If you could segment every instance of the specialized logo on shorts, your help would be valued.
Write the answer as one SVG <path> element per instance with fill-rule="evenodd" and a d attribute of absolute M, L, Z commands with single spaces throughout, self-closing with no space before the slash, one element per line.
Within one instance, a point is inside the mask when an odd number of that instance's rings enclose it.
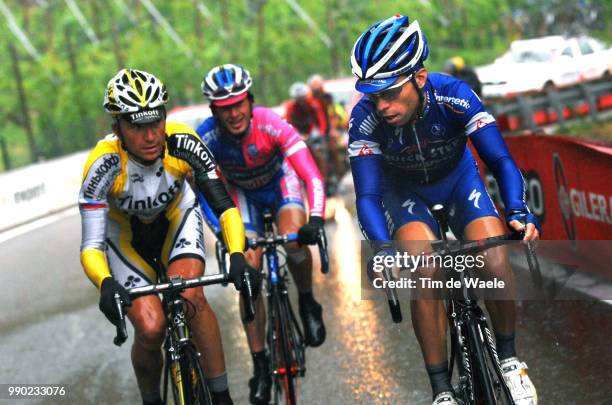
<path fill-rule="evenodd" d="M 407 199 L 402 205 L 402 207 L 407 207 L 409 214 L 414 215 L 413 209 L 415 205 L 415 202 L 411 199 Z"/>
<path fill-rule="evenodd" d="M 120 159 L 118 155 L 113 154 L 111 155 L 105 155 L 101 158 L 97 159 L 91 166 L 85 181 L 86 187 L 84 191 L 84 197 L 89 200 L 99 199 L 105 195 L 111 185 L 111 180 L 120 172 Z M 92 177 L 89 176 L 93 173 Z"/>
<path fill-rule="evenodd" d="M 479 209 L 480 209 L 479 202 L 480 196 L 481 198 L 481 192 L 479 192 L 475 189 L 473 189 L 468 199 L 468 201 L 473 201 L 475 207 Z"/>

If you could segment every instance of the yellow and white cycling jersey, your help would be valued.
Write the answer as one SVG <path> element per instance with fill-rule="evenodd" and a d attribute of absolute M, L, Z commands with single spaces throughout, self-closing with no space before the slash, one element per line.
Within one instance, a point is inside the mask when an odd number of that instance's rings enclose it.
<path fill-rule="evenodd" d="M 134 286 L 133 280 L 145 278 L 154 282 L 154 272 L 145 250 L 154 255 L 160 255 L 165 264 L 178 256 L 204 257 L 202 234 L 202 217 L 194 194 L 186 180 L 187 173 L 193 172 L 196 184 L 220 219 L 225 240 L 231 252 L 242 251 L 244 247 L 244 227 L 238 212 L 217 175 L 215 162 L 209 150 L 195 134 L 192 129 L 182 124 L 166 122 L 166 142 L 164 154 L 150 165 L 144 165 L 131 158 L 118 137 L 113 134 L 107 136 L 96 145 L 86 162 L 79 199 L 82 222 L 81 262 L 90 280 L 99 287 L 104 279 L 112 274 L 125 286 Z"/>

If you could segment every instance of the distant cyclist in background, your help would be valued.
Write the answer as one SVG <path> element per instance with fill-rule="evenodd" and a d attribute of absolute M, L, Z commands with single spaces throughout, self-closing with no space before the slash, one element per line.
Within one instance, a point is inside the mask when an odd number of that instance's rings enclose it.
<path fill-rule="evenodd" d="M 270 210 L 275 216 L 279 234 L 298 233 L 298 243 L 286 244 L 288 266 L 299 292 L 299 312 L 304 327 L 306 344 L 312 347 L 320 346 L 326 338 L 321 305 L 314 299 L 312 285 L 312 256 L 306 244 L 316 244 L 318 236 L 324 225 L 325 195 L 324 182 L 306 145 L 294 128 L 284 121 L 270 109 L 254 106 L 254 96 L 249 90 L 252 84 L 252 79 L 248 71 L 240 65 L 226 64 L 212 69 L 205 75 L 201 86 L 204 96 L 209 100 L 213 116 L 204 121 L 197 129 L 197 133 L 212 152 L 227 183 L 228 190 L 239 209 L 249 237 L 263 235 L 263 211 Z M 269 404 L 271 383 L 268 357 L 265 351 L 265 313 L 261 296 L 256 304 L 256 320 L 245 328 L 254 363 L 254 375 L 249 382 L 250 390 L 249 401 L 256 404 Z M 247 262 L 257 269 L 262 268 L 262 249 L 246 252 Z M 309 211 L 308 222 L 305 210 L 301 181 L 306 184 Z"/>
<path fill-rule="evenodd" d="M 328 145 L 331 163 L 334 167 L 335 171 L 336 180 L 340 180 L 344 174 L 347 168 L 345 151 L 346 147 L 343 148 L 342 143 L 348 129 L 349 117 L 343 103 L 335 101 L 330 93 L 325 93 L 325 98 L 328 102 L 329 132 Z"/>
<path fill-rule="evenodd" d="M 305 141 L 311 152 L 320 172 L 324 175 L 327 171 L 327 160 L 325 150 L 326 147 L 324 134 L 328 131 L 327 122 L 327 118 L 324 111 L 319 103 L 314 98 L 309 95 L 309 88 L 305 83 L 297 82 L 292 84 L 289 90 L 290 99 L 284 105 L 285 109 L 283 118 L 296 129 Z"/>
<path fill-rule="evenodd" d="M 340 167 L 341 163 L 338 150 L 337 138 L 337 133 L 331 125 L 334 114 L 334 103 L 333 96 L 324 90 L 324 80 L 322 76 L 318 74 L 313 74 L 308 80 L 308 86 L 310 90 L 310 97 L 313 101 L 313 103 L 323 110 L 326 121 L 326 130 L 323 135 L 325 136 L 325 142 L 329 156 L 328 161 L 332 161 L 331 169 L 328 167 L 326 171 L 322 172 L 326 180 L 329 190 L 329 194 L 333 194 L 342 171 Z"/>
<path fill-rule="evenodd" d="M 202 215 L 193 191 L 185 180 L 188 173 L 193 172 L 197 189 L 205 195 L 215 213 L 220 217 L 231 256 L 230 277 L 238 289 L 244 271 L 255 272 L 247 266 L 243 253 L 245 230 L 238 211 L 216 173 L 214 160 L 211 153 L 191 129 L 183 124 L 166 122 L 167 91 L 163 83 L 150 73 L 133 69 L 122 69 L 107 84 L 103 107 L 113 117 L 112 133 L 99 141 L 87 159 L 79 199 L 82 227 L 81 262 L 88 277 L 100 290 L 99 308 L 114 325 L 120 320 L 114 297 L 116 292 L 128 307 L 131 300 L 125 289 L 155 283 L 157 279 L 157 258 L 166 266 L 168 276 L 198 277 L 204 274 L 205 256 Z M 144 404 L 161 404 L 160 381 L 163 361 L 161 347 L 165 334 L 165 318 L 158 295 L 148 295 L 133 300 L 127 314 L 135 329 L 132 351 L 132 362 Z M 198 349 L 202 352 L 201 363 L 215 404 L 232 404 L 228 388 L 221 337 L 216 317 L 204 296 L 203 288 L 192 288 L 181 294 L 193 305 L 188 322 Z"/>
<path fill-rule="evenodd" d="M 448 74 L 466 82 L 470 87 L 478 96 L 480 99 L 482 96 L 482 85 L 474 69 L 466 65 L 466 64 L 463 58 L 459 56 L 455 56 L 446 61 L 443 67 L 443 71 Z"/>
<path fill-rule="evenodd" d="M 539 222 L 526 205 L 523 178 L 508 150 L 491 114 L 486 111 L 476 94 L 463 82 L 444 74 L 428 73 L 423 64 L 429 52 L 426 38 L 416 20 L 411 22 L 407 16 L 396 15 L 373 25 L 357 39 L 351 54 L 352 71 L 357 77 L 356 89 L 365 94 L 352 111 L 349 129 L 349 153 L 355 187 L 358 218 L 365 235 L 369 240 L 378 241 L 379 255 L 394 254 L 389 240 L 426 241 L 439 239 L 437 225 L 428 208 L 436 204 L 447 206 L 450 227 L 459 239 L 475 240 L 505 234 L 507 226 L 517 231 L 525 231 L 524 239 L 533 240 L 539 238 Z M 420 299 L 411 302 L 412 321 L 422 352 L 432 388 L 434 405 L 457 405 L 448 372 L 446 337 L 446 314 L 442 300 Z M 495 333 L 497 350 L 506 381 L 517 404 L 532 405 L 537 403 L 536 391 L 527 374 L 527 366 L 516 358 L 515 337 L 516 310 L 514 301 L 486 301 Z M 467 142 L 468 137 L 499 183 L 506 210 L 504 223 L 488 195 Z M 512 272 L 507 257 L 499 253 L 490 253 L 485 260 L 486 275 L 503 278 Z"/>

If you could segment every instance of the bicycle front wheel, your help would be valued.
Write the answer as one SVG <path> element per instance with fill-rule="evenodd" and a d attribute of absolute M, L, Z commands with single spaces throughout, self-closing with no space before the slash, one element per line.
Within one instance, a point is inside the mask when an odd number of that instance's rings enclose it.
<path fill-rule="evenodd" d="M 212 399 L 205 380 L 199 361 L 199 356 L 193 345 L 189 344 L 182 347 L 179 359 L 170 363 L 168 368 L 171 378 L 172 389 L 175 405 L 212 405 Z"/>
<path fill-rule="evenodd" d="M 483 400 L 485 404 L 506 405 L 515 405 L 510 392 L 504 381 L 498 359 L 496 357 L 493 340 L 490 331 L 485 322 L 479 320 L 475 320 L 467 324 L 469 342 L 475 370 L 475 386 L 476 398 Z"/>
<path fill-rule="evenodd" d="M 273 372 L 275 391 L 274 399 L 277 404 L 284 402 L 288 405 L 297 405 L 297 378 L 298 368 L 294 351 L 296 348 L 291 335 L 291 321 L 288 310 L 279 292 L 274 292 L 271 297 L 271 312 L 269 340 L 270 350 L 274 352 L 272 357 L 273 361 Z M 283 394 L 285 400 L 282 401 L 279 394 Z"/>

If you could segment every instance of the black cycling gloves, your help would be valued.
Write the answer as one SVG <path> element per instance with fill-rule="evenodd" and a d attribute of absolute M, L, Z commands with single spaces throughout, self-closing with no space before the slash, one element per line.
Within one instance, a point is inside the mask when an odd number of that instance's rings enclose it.
<path fill-rule="evenodd" d="M 319 230 L 323 228 L 324 224 L 324 219 L 320 217 L 316 216 L 311 216 L 309 220 L 308 224 L 303 225 L 298 231 L 298 243 L 302 245 L 312 245 L 317 243 L 318 239 Z"/>
<path fill-rule="evenodd" d="M 108 277 L 103 280 L 100 290 L 100 294 L 99 307 L 109 321 L 115 325 L 118 325 L 120 318 L 116 302 L 114 298 L 115 293 L 118 293 L 120 297 L 124 307 L 131 306 L 131 301 L 128 293 L 124 287 L 111 277 Z"/>
<path fill-rule="evenodd" d="M 242 290 L 243 286 L 243 276 L 246 272 L 250 280 L 251 284 L 251 292 L 254 300 L 256 299 L 261 287 L 261 274 L 257 271 L 248 265 L 243 254 L 238 252 L 230 254 L 230 263 L 229 276 L 230 280 L 238 291 Z"/>

